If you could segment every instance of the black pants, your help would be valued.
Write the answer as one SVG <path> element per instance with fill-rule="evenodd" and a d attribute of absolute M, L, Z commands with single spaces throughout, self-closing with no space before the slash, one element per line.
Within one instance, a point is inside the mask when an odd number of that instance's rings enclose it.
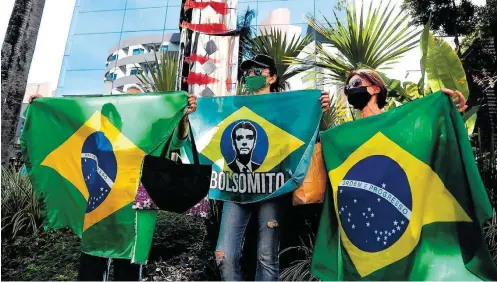
<path fill-rule="evenodd" d="M 108 258 L 105 258 L 93 256 L 87 254 L 81 253 L 79 270 L 77 280 L 80 281 L 104 281 L 104 275 L 107 270 Z M 112 259 L 114 266 L 114 281 L 140 281 L 140 264 L 133 264 L 127 259 Z"/>

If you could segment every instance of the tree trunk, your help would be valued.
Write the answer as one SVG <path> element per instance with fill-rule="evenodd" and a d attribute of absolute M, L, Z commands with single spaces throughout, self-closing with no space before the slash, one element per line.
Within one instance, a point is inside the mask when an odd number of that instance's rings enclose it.
<path fill-rule="evenodd" d="M 12 13 L 1 52 L 1 63 L 2 67 L 1 76 L 2 80 L 1 109 L 2 118 L 1 123 L 2 128 L 1 135 L 1 161 L 2 165 L 6 164 L 11 153 L 22 102 L 25 92 L 29 70 L 35 48 L 37 37 L 45 2 L 45 0 L 16 0 Z"/>

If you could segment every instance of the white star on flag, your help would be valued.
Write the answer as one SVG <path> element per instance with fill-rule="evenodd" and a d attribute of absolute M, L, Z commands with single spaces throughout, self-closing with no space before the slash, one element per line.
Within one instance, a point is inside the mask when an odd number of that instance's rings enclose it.
<path fill-rule="evenodd" d="M 368 228 L 370 225 L 370 223 L 368 222 L 366 224 Z"/>
<path fill-rule="evenodd" d="M 399 223 L 396 221 L 394 221 L 394 225 L 397 225 Z"/>
<path fill-rule="evenodd" d="M 355 225 L 353 223 L 352 228 L 353 229 L 355 229 Z"/>
<path fill-rule="evenodd" d="M 382 188 L 385 188 L 386 186 L 386 184 L 384 182 L 382 185 Z"/>

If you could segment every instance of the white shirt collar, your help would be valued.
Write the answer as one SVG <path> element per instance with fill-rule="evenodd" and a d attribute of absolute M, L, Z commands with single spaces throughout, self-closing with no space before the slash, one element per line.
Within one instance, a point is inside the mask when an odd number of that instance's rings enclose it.
<path fill-rule="evenodd" d="M 240 172 L 243 172 L 243 168 L 247 168 L 249 172 L 253 172 L 252 171 L 251 163 L 253 162 L 249 162 L 248 165 L 245 165 L 238 161 L 238 159 L 234 160 L 239 168 Z"/>

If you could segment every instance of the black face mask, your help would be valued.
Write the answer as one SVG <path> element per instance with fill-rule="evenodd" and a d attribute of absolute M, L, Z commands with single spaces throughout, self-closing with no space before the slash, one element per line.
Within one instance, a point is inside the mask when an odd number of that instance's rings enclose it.
<path fill-rule="evenodd" d="M 362 86 L 360 87 L 353 88 L 347 89 L 345 89 L 345 93 L 347 96 L 348 101 L 350 105 L 352 105 L 355 109 L 362 110 L 368 103 L 372 96 L 367 90 L 367 86 Z"/>

